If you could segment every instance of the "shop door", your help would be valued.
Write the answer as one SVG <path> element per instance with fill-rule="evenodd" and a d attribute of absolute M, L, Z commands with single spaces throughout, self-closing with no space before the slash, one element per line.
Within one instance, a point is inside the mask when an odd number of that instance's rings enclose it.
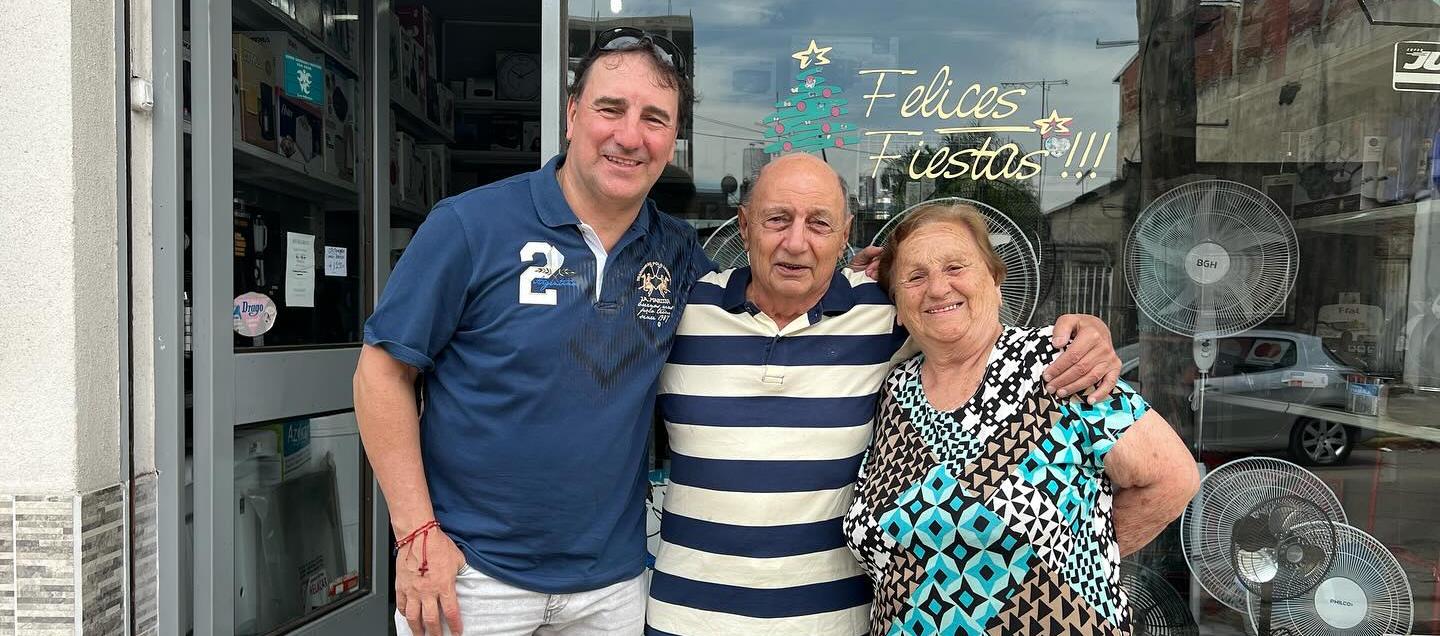
<path fill-rule="evenodd" d="M 219 636 L 286 633 L 384 634 L 389 620 L 389 519 L 362 452 L 350 390 L 363 326 L 388 259 L 377 258 L 374 133 L 375 5 L 368 0 L 313 1 L 226 0 L 189 2 L 183 23 L 188 89 L 185 113 L 189 260 L 185 288 L 194 315 L 188 427 L 193 481 L 193 580 L 193 633 Z"/>

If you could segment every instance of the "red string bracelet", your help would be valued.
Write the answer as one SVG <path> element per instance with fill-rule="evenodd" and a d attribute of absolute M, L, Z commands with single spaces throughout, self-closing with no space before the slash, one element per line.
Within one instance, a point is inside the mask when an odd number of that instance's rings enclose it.
<path fill-rule="evenodd" d="M 420 526 L 403 538 L 396 542 L 395 547 L 397 551 L 413 542 L 417 537 L 421 539 L 422 547 L 421 563 L 418 570 L 422 578 L 428 570 L 428 534 L 430 530 L 439 528 L 439 521 L 432 520 Z"/>

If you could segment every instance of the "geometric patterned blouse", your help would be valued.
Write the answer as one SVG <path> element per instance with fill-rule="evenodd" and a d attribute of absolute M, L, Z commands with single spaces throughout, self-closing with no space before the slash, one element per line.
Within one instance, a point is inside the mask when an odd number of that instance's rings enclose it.
<path fill-rule="evenodd" d="M 920 376 L 923 353 L 902 363 L 889 374 L 882 391 L 873 442 L 862 464 L 854 501 L 845 518 L 846 540 L 874 585 L 870 633 L 874 636 L 898 634 L 1129 634 L 1128 604 L 1119 586 L 1120 557 L 1113 526 L 1111 484 L 1104 472 L 1106 454 L 1123 433 L 1149 409 L 1146 401 L 1121 381 L 1108 400 L 1090 407 L 1078 398 L 1059 400 L 1044 391 L 1041 373 L 1060 353 L 1050 344 L 1051 329 L 1005 328 L 990 355 L 984 377 L 971 399 L 953 412 L 938 412 L 925 398 Z"/>

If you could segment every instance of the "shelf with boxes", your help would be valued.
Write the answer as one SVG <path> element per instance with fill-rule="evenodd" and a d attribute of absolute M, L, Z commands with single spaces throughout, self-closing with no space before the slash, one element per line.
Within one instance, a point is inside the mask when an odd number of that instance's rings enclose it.
<path fill-rule="evenodd" d="M 354 182 L 342 180 L 329 174 L 307 172 L 304 167 L 279 155 L 243 142 L 236 142 L 234 155 L 235 181 L 273 190 L 277 190 L 312 200 L 329 201 L 337 200 L 355 202 L 359 192 Z"/>
<path fill-rule="evenodd" d="M 422 5 L 396 7 L 389 15 L 390 23 L 388 48 L 389 70 L 389 86 L 392 109 L 397 126 L 423 143 L 453 143 L 455 95 L 438 79 L 438 60 L 435 23 L 428 8 Z"/>
<path fill-rule="evenodd" d="M 277 30 L 285 31 L 298 38 L 307 46 L 322 53 L 353 77 L 358 77 L 355 60 L 359 47 L 359 17 L 358 0 L 235 0 L 232 5 L 233 19 L 238 30 L 268 31 Z"/>
<path fill-rule="evenodd" d="M 433 205 L 446 195 L 449 190 L 451 163 L 451 152 L 445 144 L 424 143 L 416 137 L 402 130 L 394 130 L 392 134 L 390 148 L 390 202 L 393 210 L 424 217 Z"/>
<path fill-rule="evenodd" d="M 232 132 L 236 149 L 235 180 L 262 187 L 292 191 L 314 198 L 336 198 L 357 206 L 359 157 L 364 155 L 360 111 L 359 78 L 339 52 L 355 53 L 357 45 L 353 40 L 359 25 L 349 20 L 336 20 L 356 0 L 271 0 L 237 0 L 235 7 L 237 30 L 232 35 Z M 331 27 L 316 33 L 305 26 L 313 10 Z M 286 11 L 293 8 L 301 18 L 291 18 Z M 268 25 L 272 30 L 243 30 Z M 342 32 L 333 27 L 338 24 L 351 27 Z"/>

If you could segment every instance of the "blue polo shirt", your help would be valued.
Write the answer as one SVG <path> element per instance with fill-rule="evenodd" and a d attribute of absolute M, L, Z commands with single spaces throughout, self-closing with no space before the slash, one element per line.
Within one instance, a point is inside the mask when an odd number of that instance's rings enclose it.
<path fill-rule="evenodd" d="M 466 192 L 437 204 L 397 264 L 364 333 L 364 340 L 424 373 L 424 404 L 420 429 L 423 462 L 436 518 L 476 569 L 515 586 L 544 593 L 568 593 L 600 588 L 641 574 L 646 562 L 644 522 L 647 446 L 659 373 L 668 355 L 691 284 L 711 267 L 688 223 L 659 212 L 648 199 L 623 238 L 606 254 L 592 230 L 582 225 L 563 197 L 555 171 L 564 159 L 558 156 L 541 169 Z"/>

